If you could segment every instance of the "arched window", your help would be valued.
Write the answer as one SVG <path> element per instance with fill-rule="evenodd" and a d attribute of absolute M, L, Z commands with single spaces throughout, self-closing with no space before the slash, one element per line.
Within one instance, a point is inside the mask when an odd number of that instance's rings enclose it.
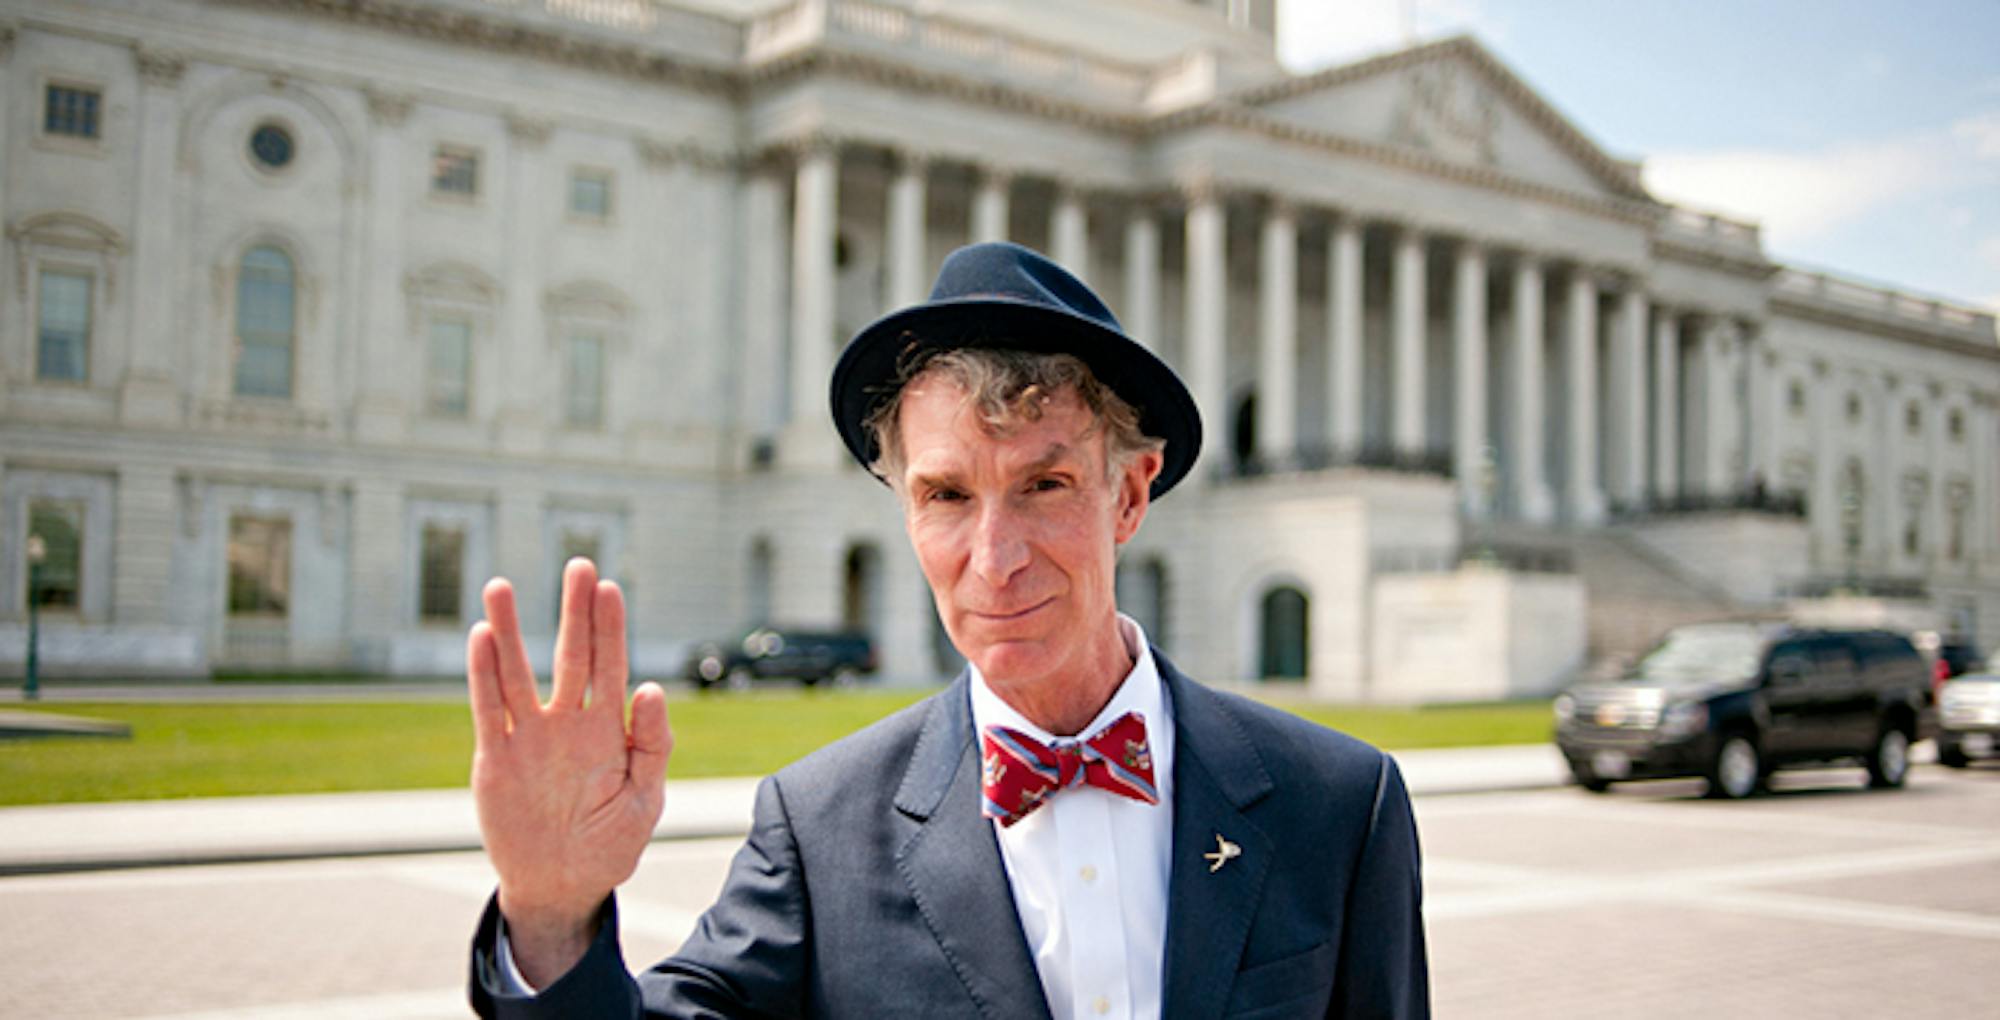
<path fill-rule="evenodd" d="M 235 390 L 236 395 L 290 399 L 293 391 L 295 324 L 295 275 L 292 260 L 280 248 L 264 245 L 251 248 L 243 256 L 237 276 Z"/>
<path fill-rule="evenodd" d="M 1308 652 L 1308 598 L 1301 590 L 1289 586 L 1281 586 L 1268 591 L 1262 599 L 1260 609 L 1260 644 L 1259 677 L 1269 679 L 1303 679 L 1307 674 Z"/>

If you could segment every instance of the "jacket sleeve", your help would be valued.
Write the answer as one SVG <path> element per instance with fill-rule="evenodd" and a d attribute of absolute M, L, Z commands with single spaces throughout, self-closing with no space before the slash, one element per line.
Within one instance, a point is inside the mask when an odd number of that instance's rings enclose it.
<path fill-rule="evenodd" d="M 1407 791 L 1393 759 L 1384 754 L 1367 836 L 1363 842 L 1348 899 L 1334 997 L 1329 1010 L 1330 1016 L 1353 1018 L 1428 1018 L 1429 996 L 1418 839 Z"/>
<path fill-rule="evenodd" d="M 803 1013 L 809 958 L 805 888 L 796 846 L 777 782 L 769 777 L 759 785 L 751 834 L 735 857 L 718 901 L 705 912 L 687 942 L 672 956 L 636 977 L 627 971 L 618 942 L 615 903 L 608 903 L 595 941 L 575 967 L 534 998 L 506 995 L 494 958 L 499 920 L 497 905 L 491 902 L 473 947 L 471 1002 L 480 1016 L 502 1020 L 538 1020 L 562 1017 L 643 1017 L 657 1018 L 794 1017 Z"/>

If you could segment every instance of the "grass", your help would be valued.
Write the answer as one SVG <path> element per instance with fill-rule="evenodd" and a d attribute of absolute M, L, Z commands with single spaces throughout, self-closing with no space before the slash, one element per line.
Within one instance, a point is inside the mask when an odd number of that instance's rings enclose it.
<path fill-rule="evenodd" d="M 39 710 L 127 723 L 132 739 L 41 739 L 0 742 L 0 805 L 464 786 L 473 743 L 467 707 L 453 702 L 369 701 L 361 688 L 352 702 L 182 703 L 67 703 Z M 669 775 L 678 778 L 764 774 L 927 695 L 928 691 L 781 691 L 673 698 L 669 706 L 678 743 Z M 1545 702 L 1421 708 L 1342 708 L 1272 700 L 1276 704 L 1389 749 L 1547 741 L 1550 715 Z"/>

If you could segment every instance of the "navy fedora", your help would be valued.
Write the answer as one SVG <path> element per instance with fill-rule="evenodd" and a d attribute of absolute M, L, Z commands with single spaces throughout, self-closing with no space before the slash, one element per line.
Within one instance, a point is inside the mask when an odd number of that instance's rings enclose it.
<path fill-rule="evenodd" d="M 928 301 L 890 313 L 861 330 L 847 345 L 834 370 L 829 391 L 833 420 L 850 453 L 866 467 L 878 459 L 873 439 L 863 424 L 874 407 L 894 392 L 904 360 L 925 350 L 987 347 L 1075 355 L 1105 385 L 1138 411 L 1140 432 L 1165 441 L 1162 470 L 1151 485 L 1151 498 L 1159 499 L 1189 472 L 1203 439 L 1200 417 L 1189 391 L 1169 366 L 1126 333 L 1100 299 L 1081 280 L 1036 251 L 1008 242 L 987 242 L 959 248 L 945 259 Z"/>

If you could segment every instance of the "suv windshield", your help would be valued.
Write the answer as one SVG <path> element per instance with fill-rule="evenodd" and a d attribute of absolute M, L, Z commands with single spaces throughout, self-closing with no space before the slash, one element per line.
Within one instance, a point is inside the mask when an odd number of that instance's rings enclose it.
<path fill-rule="evenodd" d="M 1764 639 L 1757 628 L 1739 625 L 1713 625 L 1681 628 L 1672 631 L 1634 667 L 1626 682 L 1653 683 L 1742 680 L 1756 675 Z"/>

